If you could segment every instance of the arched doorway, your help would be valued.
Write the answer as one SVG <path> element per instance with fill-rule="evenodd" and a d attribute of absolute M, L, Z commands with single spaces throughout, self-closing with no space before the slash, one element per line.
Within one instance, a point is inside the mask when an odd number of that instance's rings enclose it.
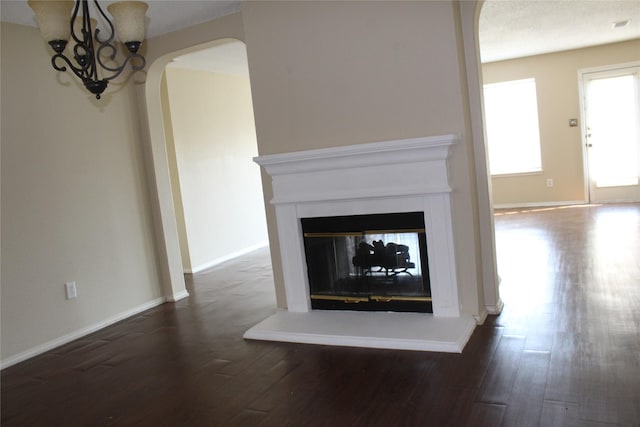
<path fill-rule="evenodd" d="M 171 302 L 179 300 L 189 295 L 186 289 L 180 252 L 179 237 L 173 201 L 162 106 L 162 80 L 166 65 L 178 55 L 216 46 L 232 40 L 243 40 L 242 18 L 238 13 L 218 19 L 217 26 L 195 26 L 183 32 L 179 38 L 173 38 L 165 43 L 161 40 L 155 44 L 156 50 L 147 53 L 148 67 L 145 84 L 139 87 L 140 117 L 148 123 L 142 123 L 143 140 L 146 145 L 148 171 L 150 186 L 151 203 L 154 215 L 156 244 L 162 291 L 166 300 Z"/>
<path fill-rule="evenodd" d="M 258 154 L 245 45 L 241 41 L 229 40 L 223 44 L 176 57 L 167 66 L 164 73 L 163 102 L 165 130 L 174 204 L 183 265 L 185 273 L 196 273 L 267 244 L 267 234 L 259 167 L 251 161 Z"/>

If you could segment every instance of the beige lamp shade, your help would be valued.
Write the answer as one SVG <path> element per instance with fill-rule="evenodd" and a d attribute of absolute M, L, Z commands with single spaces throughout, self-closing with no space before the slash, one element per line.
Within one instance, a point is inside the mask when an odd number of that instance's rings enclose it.
<path fill-rule="evenodd" d="M 145 2 L 139 1 L 123 1 L 108 5 L 106 9 L 110 12 L 114 19 L 114 24 L 116 33 L 121 42 L 125 43 L 130 42 L 142 42 L 145 37 L 145 16 L 148 6 Z"/>
<path fill-rule="evenodd" d="M 73 0 L 29 0 L 28 4 L 34 12 L 42 35 L 46 41 L 61 40 L 68 40 L 70 35 L 70 17 L 72 8 L 74 4 Z"/>

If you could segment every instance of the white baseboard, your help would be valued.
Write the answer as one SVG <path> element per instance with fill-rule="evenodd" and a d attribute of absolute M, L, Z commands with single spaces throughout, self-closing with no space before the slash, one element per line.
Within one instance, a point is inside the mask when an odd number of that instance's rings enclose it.
<path fill-rule="evenodd" d="M 514 203 L 500 204 L 494 204 L 493 207 L 495 209 L 502 209 L 525 208 L 550 207 L 587 204 L 587 201 L 583 200 L 578 200 L 574 201 L 562 201 L 540 202 Z"/>
<path fill-rule="evenodd" d="M 481 313 L 478 315 L 474 315 L 473 317 L 475 318 L 477 325 L 483 325 L 488 315 L 488 313 L 486 309 L 483 309 Z"/>
<path fill-rule="evenodd" d="M 188 274 L 195 274 L 203 271 L 233 259 L 247 254 L 254 251 L 268 246 L 268 241 L 264 241 L 257 244 L 215 259 L 203 264 L 193 267 L 190 270 L 186 269 L 183 271 Z"/>
<path fill-rule="evenodd" d="M 491 315 L 499 315 L 503 309 L 504 305 L 503 300 L 499 299 L 496 305 L 490 306 L 489 305 L 485 306 L 487 313 Z"/>
<path fill-rule="evenodd" d="M 176 302 L 189 296 L 190 295 L 186 289 L 182 291 L 174 294 L 170 296 L 166 297 L 166 301 L 169 302 Z"/>
<path fill-rule="evenodd" d="M 504 305 L 503 301 L 500 298 L 496 304 L 497 305 L 487 305 L 483 308 L 481 313 L 473 316 L 476 320 L 477 324 L 480 325 L 484 324 L 488 315 L 499 315 L 503 309 Z"/>
<path fill-rule="evenodd" d="M 80 329 L 52 340 L 10 357 L 4 360 L 0 361 L 0 370 L 4 369 L 53 349 L 90 334 L 125 319 L 162 304 L 166 302 L 168 298 L 157 298 L 148 302 L 94 324 Z"/>

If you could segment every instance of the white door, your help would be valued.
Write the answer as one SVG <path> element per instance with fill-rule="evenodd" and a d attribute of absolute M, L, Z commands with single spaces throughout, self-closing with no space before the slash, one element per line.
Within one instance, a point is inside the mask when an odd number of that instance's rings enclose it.
<path fill-rule="evenodd" d="M 640 201 L 640 64 L 605 71 L 589 72 L 582 72 L 583 102 L 584 110 L 583 131 L 587 162 L 587 167 L 590 203 L 629 201 Z"/>

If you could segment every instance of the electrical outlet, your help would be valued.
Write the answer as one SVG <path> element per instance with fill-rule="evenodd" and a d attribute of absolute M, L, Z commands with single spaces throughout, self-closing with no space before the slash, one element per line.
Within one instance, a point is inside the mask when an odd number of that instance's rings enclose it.
<path fill-rule="evenodd" d="M 549 178 L 546 181 L 546 185 L 549 189 L 550 188 L 554 186 L 553 179 Z"/>
<path fill-rule="evenodd" d="M 69 282 L 65 283 L 65 287 L 66 297 L 67 300 L 73 299 L 77 297 L 77 293 L 76 284 L 73 280 L 72 282 Z"/>

